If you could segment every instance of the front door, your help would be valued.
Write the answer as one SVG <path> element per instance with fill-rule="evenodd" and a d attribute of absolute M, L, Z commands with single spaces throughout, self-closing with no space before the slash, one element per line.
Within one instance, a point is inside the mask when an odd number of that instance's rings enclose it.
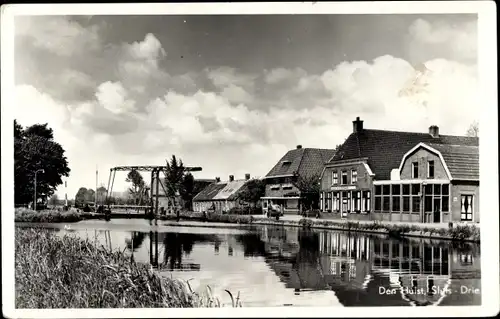
<path fill-rule="evenodd" d="M 434 204 L 433 221 L 435 223 L 440 223 L 441 221 L 441 215 L 440 217 L 441 211 L 441 199 L 439 198 L 434 198 Z"/>

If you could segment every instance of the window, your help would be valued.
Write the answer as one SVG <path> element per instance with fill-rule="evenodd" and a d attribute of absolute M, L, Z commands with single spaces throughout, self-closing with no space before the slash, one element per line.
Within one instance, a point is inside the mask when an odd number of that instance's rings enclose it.
<path fill-rule="evenodd" d="M 326 195 L 327 195 L 327 199 L 325 203 L 325 210 L 327 210 L 328 211 L 332 209 L 330 208 L 331 202 L 332 194 L 331 192 L 327 192 Z"/>
<path fill-rule="evenodd" d="M 391 198 L 390 193 L 391 189 L 391 185 L 383 185 L 382 188 L 382 210 L 385 212 L 390 212 L 390 206 Z"/>
<path fill-rule="evenodd" d="M 403 212 L 409 212 L 410 210 L 410 197 L 408 196 L 403 196 Z"/>
<path fill-rule="evenodd" d="M 353 192 L 353 210 L 357 212 L 359 212 L 361 209 L 361 193 L 360 191 L 357 191 Z"/>
<path fill-rule="evenodd" d="M 401 208 L 400 206 L 401 202 L 401 197 L 397 196 L 393 196 L 392 199 L 392 211 L 395 213 L 399 213 L 399 212 Z"/>
<path fill-rule="evenodd" d="M 420 247 L 418 246 L 413 245 L 411 249 L 412 259 L 419 258 L 420 258 Z"/>
<path fill-rule="evenodd" d="M 442 199 L 442 211 L 445 212 L 449 212 L 449 196 L 444 196 L 443 194 Z"/>
<path fill-rule="evenodd" d="M 392 199 L 392 212 L 400 212 L 400 200 L 401 200 L 400 196 L 393 196 Z"/>
<path fill-rule="evenodd" d="M 370 210 L 370 191 L 363 191 L 362 194 L 363 198 L 362 199 L 362 210 L 365 212 L 369 212 Z"/>
<path fill-rule="evenodd" d="M 342 181 L 342 185 L 344 185 L 348 184 L 348 180 L 347 171 L 342 171 L 342 175 L 341 179 L 342 177 L 341 183 Z"/>
<path fill-rule="evenodd" d="M 383 185 L 383 195 L 390 195 L 390 185 Z"/>
<path fill-rule="evenodd" d="M 399 185 L 392 185 L 392 195 L 400 195 L 400 193 L 401 185 L 397 184 Z"/>
<path fill-rule="evenodd" d="M 269 188 L 272 190 L 279 190 L 280 188 L 280 186 L 278 185 L 274 185 Z"/>
<path fill-rule="evenodd" d="M 411 194 L 413 195 L 417 195 L 419 194 L 421 190 L 420 189 L 420 184 L 412 184 L 411 187 Z"/>
<path fill-rule="evenodd" d="M 348 204 L 347 209 L 349 211 L 351 211 L 351 192 L 349 192 L 351 191 L 347 192 L 347 206 Z"/>
<path fill-rule="evenodd" d="M 420 201 L 421 201 L 419 196 L 413 196 L 412 199 L 412 212 L 417 213 L 415 212 L 420 212 Z"/>
<path fill-rule="evenodd" d="M 417 179 L 419 175 L 418 168 L 418 162 L 413 162 L 412 165 L 412 178 L 416 179 L 416 177 Z"/>
<path fill-rule="evenodd" d="M 472 221 L 473 203 L 473 195 L 461 195 L 461 220 L 464 221 Z"/>
<path fill-rule="evenodd" d="M 384 196 L 383 199 L 383 211 L 385 212 L 389 212 L 390 210 L 390 196 Z"/>
<path fill-rule="evenodd" d="M 338 192 L 334 192 L 333 195 L 333 205 L 332 210 L 335 211 L 339 211 L 340 209 L 340 193 Z"/>
<path fill-rule="evenodd" d="M 376 212 L 380 212 L 382 208 L 382 189 L 382 185 L 375 185 L 375 202 L 374 211 Z"/>
<path fill-rule="evenodd" d="M 428 161 L 427 179 L 428 178 L 434 178 L 434 161 Z"/>
<path fill-rule="evenodd" d="M 463 266 L 468 266 L 473 264 L 474 259 L 472 255 L 470 254 L 460 254 L 460 264 Z"/>
<path fill-rule="evenodd" d="M 424 197 L 419 201 L 420 205 L 424 204 L 424 212 L 432 212 L 436 211 L 449 212 L 450 208 L 449 188 L 449 184 L 428 184 L 423 187 L 424 193 Z"/>
<path fill-rule="evenodd" d="M 338 171 L 333 171 L 332 174 L 332 184 L 334 185 L 338 184 Z"/>
<path fill-rule="evenodd" d="M 322 191 L 320 194 L 320 210 L 324 211 L 324 194 Z"/>
<path fill-rule="evenodd" d="M 355 170 L 351 170 L 351 184 L 353 184 L 357 183 L 357 171 Z"/>
<path fill-rule="evenodd" d="M 449 185 L 447 184 L 443 184 L 442 187 L 442 195 L 449 195 Z"/>
<path fill-rule="evenodd" d="M 375 212 L 380 212 L 381 210 L 381 196 L 375 196 L 375 206 L 374 208 Z"/>

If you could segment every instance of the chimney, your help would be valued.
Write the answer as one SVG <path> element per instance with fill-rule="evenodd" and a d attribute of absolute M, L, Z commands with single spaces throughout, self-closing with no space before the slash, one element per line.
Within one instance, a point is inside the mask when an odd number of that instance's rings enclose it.
<path fill-rule="evenodd" d="M 234 175 L 229 175 L 229 182 L 233 182 L 234 180 Z"/>
<path fill-rule="evenodd" d="M 248 174 L 245 174 L 245 180 L 250 180 L 250 174 L 246 173 Z"/>
<path fill-rule="evenodd" d="M 432 137 L 437 138 L 439 137 L 439 127 L 435 125 L 433 125 L 429 127 L 429 133 Z"/>
<path fill-rule="evenodd" d="M 297 144 L 296 149 L 301 149 L 302 147 L 302 145 L 298 145 Z"/>
<path fill-rule="evenodd" d="M 220 177 L 215 177 L 215 181 L 218 182 L 220 182 Z"/>
<path fill-rule="evenodd" d="M 361 132 L 363 129 L 363 121 L 358 117 L 357 116 L 355 121 L 353 121 L 353 131 L 354 133 Z"/>

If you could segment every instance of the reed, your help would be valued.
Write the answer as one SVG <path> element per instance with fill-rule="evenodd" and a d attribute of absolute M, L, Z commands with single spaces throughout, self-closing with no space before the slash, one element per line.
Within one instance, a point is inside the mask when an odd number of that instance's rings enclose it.
<path fill-rule="evenodd" d="M 15 237 L 15 300 L 16 308 L 138 308 L 181 307 L 221 307 L 221 301 L 210 293 L 198 293 L 192 291 L 189 283 L 179 280 L 162 277 L 148 265 L 134 262 L 122 251 L 111 251 L 102 246 L 97 248 L 93 242 L 70 235 L 59 236 L 50 231 L 39 228 L 16 228 Z M 233 302 L 233 306 L 241 306 L 241 302 Z"/>

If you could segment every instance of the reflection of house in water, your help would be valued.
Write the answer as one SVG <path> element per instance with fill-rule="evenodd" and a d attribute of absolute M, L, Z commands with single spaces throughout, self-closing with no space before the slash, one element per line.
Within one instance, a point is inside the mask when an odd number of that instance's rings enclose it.
<path fill-rule="evenodd" d="M 320 236 L 320 247 L 322 268 L 329 271 L 323 275 L 330 286 L 345 286 L 351 289 L 365 289 L 367 284 L 371 278 L 369 258 L 370 246 L 369 238 L 363 236 L 357 237 L 352 237 L 339 233 L 323 232 Z"/>
<path fill-rule="evenodd" d="M 480 284 L 478 279 L 480 263 L 456 263 L 457 254 L 468 260 L 473 259 L 474 252 L 461 253 L 453 252 L 447 244 L 437 245 L 426 244 L 422 241 L 404 242 L 393 240 L 379 240 L 374 243 L 372 270 L 389 277 L 389 286 L 385 286 L 386 289 L 395 289 L 401 294 L 401 298 L 405 300 L 411 305 L 417 306 L 438 305 L 444 302 L 457 305 L 474 303 L 478 300 L 465 301 L 467 294 L 461 293 L 456 280 L 460 278 L 460 286 L 464 285 L 463 275 L 470 278 L 479 288 Z"/>
<path fill-rule="evenodd" d="M 290 232 L 288 232 L 287 240 L 278 241 L 276 237 L 268 236 L 269 240 L 279 246 L 281 250 L 266 253 L 266 261 L 285 284 L 286 288 L 293 288 L 297 292 L 311 290 L 322 290 L 329 289 L 323 278 L 321 266 L 319 262 L 319 238 L 317 233 L 307 231 L 297 230 L 297 239 L 293 240 L 290 236 Z M 273 244 L 268 244 L 268 247 L 273 247 Z"/>
<path fill-rule="evenodd" d="M 317 233 L 298 230 L 297 236 L 299 247 L 288 251 L 287 257 L 279 250 L 271 250 L 275 246 L 283 247 L 285 242 L 290 240 L 290 233 L 285 236 L 269 228 L 267 234 L 261 234 L 261 238 L 268 240 L 265 253 L 266 261 L 287 287 L 300 291 L 309 290 L 333 290 L 341 303 L 345 306 L 415 306 L 438 305 L 463 305 L 480 304 L 480 296 L 460 293 L 460 286 L 480 287 L 480 268 L 479 252 L 475 252 L 472 246 L 458 251 L 447 242 L 429 243 L 422 240 L 404 241 L 394 239 L 330 232 Z"/>

